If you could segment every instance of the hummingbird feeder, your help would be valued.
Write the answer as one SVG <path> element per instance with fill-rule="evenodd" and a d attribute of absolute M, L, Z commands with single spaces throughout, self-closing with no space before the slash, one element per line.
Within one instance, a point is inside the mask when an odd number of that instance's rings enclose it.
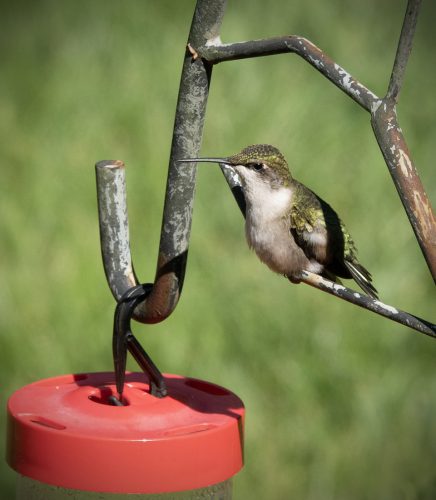
<path fill-rule="evenodd" d="M 421 0 L 409 0 L 386 97 L 380 98 L 303 36 L 289 35 L 260 40 L 222 44 L 219 33 L 227 0 L 198 0 L 196 6 L 185 52 L 175 119 L 156 275 L 153 283 L 143 285 L 135 275 L 130 252 L 124 162 L 117 160 L 104 160 L 96 164 L 97 187 L 102 255 L 106 277 L 116 303 L 113 333 L 114 373 L 94 373 L 62 376 L 33 383 L 11 395 L 8 406 L 8 462 L 19 474 L 18 497 L 25 500 L 76 498 L 116 498 L 118 494 L 141 499 L 158 493 L 158 498 L 196 498 L 225 499 L 231 497 L 231 479 L 242 467 L 244 409 L 241 400 L 227 389 L 200 380 L 162 373 L 132 333 L 131 319 L 148 324 L 162 322 L 173 312 L 179 300 L 184 280 L 192 218 L 196 168 L 178 168 L 178 159 L 199 157 L 206 107 L 214 65 L 227 61 L 286 53 L 298 55 L 369 113 L 374 133 L 432 276 L 436 278 L 436 222 L 430 203 L 411 158 L 395 112 L 411 47 Z M 302 272 L 301 281 L 435 338 L 435 325 L 312 273 Z M 242 188 L 234 169 L 222 163 L 221 168 L 242 213 L 246 207 Z M 125 373 L 127 352 L 132 354 L 144 373 Z"/>
<path fill-rule="evenodd" d="M 106 277 L 117 303 L 114 316 L 113 341 L 114 373 L 92 373 L 62 376 L 36 382 L 20 389 L 10 397 L 8 405 L 8 463 L 18 473 L 17 498 L 26 500 L 75 498 L 79 499 L 132 498 L 189 498 L 230 499 L 232 495 L 232 477 L 243 467 L 243 433 L 244 409 L 242 401 L 230 391 L 209 382 L 177 375 L 162 374 L 133 334 L 130 323 L 132 318 L 143 323 L 152 324 L 165 320 L 177 305 L 183 284 L 191 223 L 195 177 L 195 168 L 185 173 L 174 167 L 176 158 L 199 153 L 210 74 L 200 59 L 193 65 L 190 53 L 186 50 L 176 115 L 156 277 L 153 284 L 141 284 L 134 273 L 130 252 L 125 183 L 125 169 L 122 161 L 101 161 L 96 164 L 97 187 L 102 255 Z M 189 37 L 190 42 L 198 46 L 210 35 L 218 32 L 225 4 L 198 0 Z M 144 373 L 125 373 L 127 352 L 131 353 Z M 188 102 L 187 95 L 203 95 L 195 102 Z"/>

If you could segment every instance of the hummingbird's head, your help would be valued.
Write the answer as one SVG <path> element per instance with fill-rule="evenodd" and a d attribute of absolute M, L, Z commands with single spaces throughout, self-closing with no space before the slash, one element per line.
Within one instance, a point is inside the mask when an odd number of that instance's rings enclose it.
<path fill-rule="evenodd" d="M 277 189 L 288 186 L 292 179 L 286 160 L 280 151 L 276 148 L 270 145 L 264 144 L 259 144 L 246 147 L 240 152 L 232 156 L 220 158 L 195 158 L 179 160 L 181 162 L 213 162 L 225 164 L 233 167 L 238 174 L 244 187 L 248 189 L 253 187 L 262 185 L 271 189 Z"/>
<path fill-rule="evenodd" d="M 284 187 L 287 187 L 292 178 L 286 160 L 280 151 L 273 146 L 265 144 L 259 144 L 246 147 L 240 152 L 227 158 L 225 163 L 231 166 L 236 170 L 240 177 L 244 186 L 261 183 L 269 185 L 272 189 Z"/>

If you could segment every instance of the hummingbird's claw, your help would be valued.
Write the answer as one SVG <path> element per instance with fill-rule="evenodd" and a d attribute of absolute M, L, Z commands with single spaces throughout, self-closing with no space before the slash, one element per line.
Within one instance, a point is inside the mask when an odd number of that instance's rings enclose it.
<path fill-rule="evenodd" d="M 294 284 L 300 284 L 302 280 L 301 281 L 301 277 L 298 277 L 289 275 L 285 275 L 286 278 L 288 278 L 288 280 Z"/>

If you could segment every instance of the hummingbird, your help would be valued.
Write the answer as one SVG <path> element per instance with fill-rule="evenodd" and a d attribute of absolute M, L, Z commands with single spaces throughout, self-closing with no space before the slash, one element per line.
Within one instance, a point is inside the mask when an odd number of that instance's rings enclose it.
<path fill-rule="evenodd" d="M 288 278 L 291 282 L 300 283 L 302 271 L 309 271 L 336 282 L 339 278 L 354 279 L 364 292 L 373 298 L 378 298 L 377 291 L 373 285 L 371 274 L 357 259 L 357 250 L 353 240 L 339 216 L 331 206 L 306 186 L 292 177 L 286 159 L 276 147 L 266 144 L 257 144 L 246 147 L 240 152 L 228 157 L 191 158 L 179 160 L 179 162 L 210 162 L 224 164 L 233 168 L 240 178 L 246 203 L 245 224 L 245 234 L 248 245 L 271 270 Z"/>

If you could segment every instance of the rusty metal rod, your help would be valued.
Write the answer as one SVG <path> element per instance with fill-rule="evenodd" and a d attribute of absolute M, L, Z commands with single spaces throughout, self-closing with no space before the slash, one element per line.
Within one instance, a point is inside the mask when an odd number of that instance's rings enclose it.
<path fill-rule="evenodd" d="M 371 111 L 371 124 L 376 138 L 390 173 L 425 259 L 435 281 L 436 281 L 436 218 L 409 151 L 397 118 L 396 107 L 411 49 L 421 3 L 421 0 L 409 0 L 408 2 L 386 97 L 375 103 Z"/>
<path fill-rule="evenodd" d="M 398 122 L 394 106 L 389 106 L 384 99 L 371 115 L 371 124 L 376 138 L 392 178 L 423 254 L 434 280 L 436 280 L 436 219 L 430 202 L 411 157 L 401 129 Z"/>

